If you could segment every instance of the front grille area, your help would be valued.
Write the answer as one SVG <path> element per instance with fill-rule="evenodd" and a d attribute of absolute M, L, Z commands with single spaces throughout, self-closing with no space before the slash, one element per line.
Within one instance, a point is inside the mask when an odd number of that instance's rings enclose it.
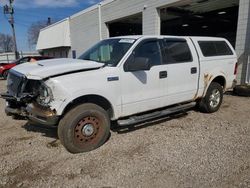
<path fill-rule="evenodd" d="M 19 95 L 21 91 L 22 85 L 24 82 L 24 77 L 23 75 L 12 70 L 11 72 L 10 70 L 7 81 L 7 85 L 8 93 L 13 96 L 18 97 L 18 95 Z"/>

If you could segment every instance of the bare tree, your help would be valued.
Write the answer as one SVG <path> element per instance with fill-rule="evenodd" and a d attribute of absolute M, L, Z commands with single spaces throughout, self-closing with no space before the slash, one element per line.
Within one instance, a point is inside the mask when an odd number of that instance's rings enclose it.
<path fill-rule="evenodd" d="M 14 41 L 12 36 L 7 34 L 0 33 L 0 52 L 10 52 L 14 51 Z"/>
<path fill-rule="evenodd" d="M 47 22 L 45 21 L 37 21 L 39 22 L 32 23 L 30 27 L 28 29 L 28 41 L 30 48 L 37 44 L 37 42 L 40 30 L 45 27 L 47 26 Z"/>
<path fill-rule="evenodd" d="M 39 36 L 40 30 L 51 24 L 52 24 L 51 20 L 49 17 L 48 20 L 40 21 L 35 22 L 31 24 L 31 25 L 28 29 L 28 43 L 31 49 L 33 47 L 37 44 L 37 42 Z"/>

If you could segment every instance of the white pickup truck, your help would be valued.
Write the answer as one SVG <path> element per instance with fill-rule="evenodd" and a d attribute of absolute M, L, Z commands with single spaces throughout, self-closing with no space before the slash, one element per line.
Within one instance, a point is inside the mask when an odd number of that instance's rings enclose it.
<path fill-rule="evenodd" d="M 233 48 L 228 41 L 222 38 L 198 37 L 154 36 L 123 36 L 101 41 L 84 53 L 77 59 L 55 59 L 39 61 L 35 63 L 28 63 L 17 66 L 10 71 L 7 82 L 7 92 L 0 95 L 6 100 L 6 114 L 15 117 L 22 117 L 36 123 L 48 125 L 58 125 L 58 136 L 62 143 L 69 152 L 76 153 L 90 151 L 104 144 L 110 133 L 110 121 L 117 120 L 118 125 L 126 125 L 139 123 L 190 108 L 197 104 L 202 112 L 212 113 L 218 110 L 222 102 L 223 92 L 233 87 L 236 75 L 237 63 L 237 58 Z"/>

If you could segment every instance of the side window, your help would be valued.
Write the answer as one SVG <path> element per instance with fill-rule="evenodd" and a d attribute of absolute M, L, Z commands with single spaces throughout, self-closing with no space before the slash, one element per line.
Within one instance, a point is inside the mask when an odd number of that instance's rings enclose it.
<path fill-rule="evenodd" d="M 225 41 L 198 41 L 199 45 L 203 54 L 203 56 L 207 57 L 216 56 L 229 55 L 233 55 L 233 53 L 232 51 Z"/>
<path fill-rule="evenodd" d="M 207 57 L 212 56 L 216 56 L 217 54 L 215 46 L 212 42 L 199 42 L 199 45 L 204 56 Z"/>
<path fill-rule="evenodd" d="M 143 57 L 144 58 L 148 58 L 149 62 L 151 66 L 151 67 L 157 65 L 161 65 L 161 55 L 160 51 L 159 42 L 155 40 L 156 41 L 149 41 L 142 44 L 135 49 L 134 53 L 134 57 L 137 58 Z"/>
<path fill-rule="evenodd" d="M 180 40 L 176 39 L 176 40 L 167 39 L 165 40 L 164 41 L 164 46 L 163 51 L 165 52 L 164 57 L 164 63 L 166 64 L 177 63 L 192 62 L 192 55 L 186 40 Z"/>
<path fill-rule="evenodd" d="M 233 55 L 233 52 L 232 51 L 225 41 L 220 41 L 222 42 L 216 42 L 215 45 L 217 53 L 217 55 Z"/>

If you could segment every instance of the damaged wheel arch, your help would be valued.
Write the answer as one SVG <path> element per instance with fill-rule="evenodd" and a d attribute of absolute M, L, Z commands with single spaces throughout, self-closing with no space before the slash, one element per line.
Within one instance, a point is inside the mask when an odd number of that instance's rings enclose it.
<path fill-rule="evenodd" d="M 114 117 L 114 109 L 109 100 L 108 101 L 105 97 L 98 95 L 86 95 L 77 98 L 68 103 L 66 107 L 65 107 L 63 111 L 62 116 L 72 109 L 73 108 L 84 103 L 92 103 L 97 105 L 101 107 L 105 110 L 106 110 L 110 118 Z"/>

